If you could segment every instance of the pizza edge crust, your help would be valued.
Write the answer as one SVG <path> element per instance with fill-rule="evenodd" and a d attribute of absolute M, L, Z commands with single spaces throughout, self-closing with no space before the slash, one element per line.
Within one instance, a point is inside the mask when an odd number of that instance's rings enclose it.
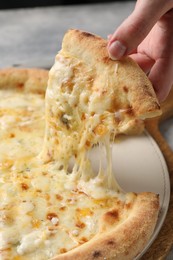
<path fill-rule="evenodd" d="M 107 49 L 107 41 L 99 36 L 92 34 L 88 32 L 82 31 L 76 29 L 68 30 L 63 39 L 61 52 L 66 54 L 77 58 L 87 63 L 97 67 L 97 71 L 98 75 L 101 75 L 105 69 L 109 70 L 115 85 L 120 84 L 120 85 L 125 84 L 124 87 L 129 90 L 128 97 L 132 106 L 138 117 L 143 119 L 160 115 L 161 113 L 160 106 L 155 93 L 152 85 L 145 73 L 141 69 L 136 62 L 135 62 L 129 57 L 124 58 L 118 61 L 114 61 L 109 57 Z M 115 69 L 118 65 L 118 76 L 116 76 Z M 141 104 L 141 100 L 143 101 Z"/>
<path fill-rule="evenodd" d="M 143 249 L 149 240 L 153 232 L 158 218 L 159 206 L 159 199 L 158 195 L 148 192 L 144 192 L 137 195 L 136 200 L 132 206 L 132 210 L 128 218 L 123 222 L 119 225 L 114 228 L 110 229 L 108 232 L 98 233 L 95 237 L 84 244 L 75 248 L 68 252 L 54 257 L 50 260 L 93 260 L 97 259 L 98 260 L 109 259 L 124 260 L 132 259 L 138 255 Z"/>
<path fill-rule="evenodd" d="M 6 89 L 8 85 L 8 88 L 14 88 L 17 90 L 22 91 L 26 93 L 28 92 L 41 94 L 45 94 L 47 86 L 48 76 L 48 71 L 43 69 L 31 68 L 32 69 L 26 68 L 3 68 L 5 69 L 0 69 L 0 88 L 2 89 Z"/>

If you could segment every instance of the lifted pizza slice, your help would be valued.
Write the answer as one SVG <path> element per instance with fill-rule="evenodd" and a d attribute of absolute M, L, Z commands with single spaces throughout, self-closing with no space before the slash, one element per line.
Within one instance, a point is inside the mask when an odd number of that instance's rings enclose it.
<path fill-rule="evenodd" d="M 147 77 L 137 64 L 129 58 L 125 58 L 120 61 L 112 61 L 109 57 L 107 51 L 107 41 L 98 36 L 93 35 L 87 32 L 76 30 L 69 30 L 65 35 L 62 44 L 62 49 L 56 57 L 54 65 L 50 71 L 49 76 L 48 86 L 46 94 L 46 127 L 44 147 L 41 156 L 45 161 L 53 160 L 59 162 L 68 172 L 70 160 L 75 161 L 74 176 L 78 172 L 78 178 L 82 176 L 86 180 L 93 176 L 92 170 L 90 166 L 90 162 L 87 158 L 87 151 L 94 145 L 100 143 L 104 143 L 108 156 L 108 167 L 107 172 L 111 172 L 111 161 L 110 140 L 116 136 L 121 134 L 140 133 L 144 128 L 143 119 L 159 115 L 161 112 L 157 99 L 152 86 Z M 104 181 L 110 188 L 114 182 L 110 175 L 106 173 L 109 177 L 105 176 Z"/>

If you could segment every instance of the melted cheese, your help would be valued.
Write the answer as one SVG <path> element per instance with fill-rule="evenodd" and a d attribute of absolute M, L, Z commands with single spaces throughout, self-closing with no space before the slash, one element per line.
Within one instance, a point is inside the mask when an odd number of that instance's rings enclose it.
<path fill-rule="evenodd" d="M 107 154 L 107 169 L 103 171 L 102 167 L 100 167 L 99 178 L 95 178 L 93 182 L 98 186 L 105 186 L 105 189 L 113 189 L 118 191 L 119 187 L 114 178 L 112 173 L 112 169 L 110 145 L 110 141 L 111 135 L 117 134 L 118 129 L 116 126 L 116 116 L 112 111 L 112 100 L 113 90 L 111 90 L 105 95 L 106 89 L 99 89 L 93 82 L 93 78 L 95 72 L 93 68 L 89 68 L 79 60 L 60 53 L 57 55 L 55 63 L 50 72 L 49 78 L 49 82 L 46 94 L 46 130 L 43 150 L 40 156 L 45 161 L 53 160 L 59 162 L 63 165 L 66 172 L 69 166 L 69 161 L 71 158 L 75 158 L 75 163 L 72 171 L 76 179 L 81 179 L 88 182 L 94 175 L 90 161 L 87 157 L 87 152 L 93 145 L 101 141 L 106 148 Z M 100 184 L 97 185 L 97 180 Z M 104 103 L 103 100 L 103 94 L 104 96 Z M 122 112 L 118 110 L 120 114 Z"/>
<path fill-rule="evenodd" d="M 100 228 L 99 223 L 100 217 L 112 207 L 121 201 L 123 206 L 128 197 L 112 189 L 108 189 L 104 184 L 105 175 L 101 170 L 97 176 L 91 178 L 92 169 L 83 148 L 80 159 L 81 167 L 81 172 L 83 169 L 83 178 L 79 178 L 78 171 L 73 169 L 71 173 L 67 174 L 67 169 L 68 163 L 64 163 L 72 154 L 66 158 L 59 155 L 58 159 L 52 158 L 47 162 L 43 164 L 42 157 L 43 154 L 38 156 L 39 152 L 42 148 L 45 124 L 44 113 L 44 96 L 37 94 L 27 94 L 27 96 L 23 93 L 11 89 L 9 90 L 0 90 L 0 98 L 2 101 L 0 108 L 0 190 L 1 197 L 0 204 L 0 259 L 23 259 L 38 260 L 49 259 L 57 254 L 63 253 L 91 239 L 98 233 Z M 62 131 L 62 138 L 67 137 L 63 142 L 62 155 L 64 156 L 69 143 L 71 148 L 74 144 L 72 139 L 68 140 L 69 136 L 65 136 Z M 56 102 L 55 93 L 48 90 L 47 95 L 48 100 L 46 104 L 49 108 L 51 102 Z M 74 121 L 74 115 L 65 114 L 64 118 L 64 122 Z M 50 119 L 56 123 L 57 118 L 51 117 Z M 77 131 L 73 136 L 78 140 Z M 56 106 L 52 105 L 52 110 L 56 110 Z M 49 133 L 55 129 L 47 129 Z M 99 121 L 96 116 L 93 120 Z M 79 164 L 74 166 L 79 169 Z M 76 110 L 75 116 L 79 115 Z M 76 101 L 70 99 L 72 103 Z M 46 136 L 46 145 L 48 145 L 47 140 Z M 125 215 L 121 220 L 125 219 Z"/>

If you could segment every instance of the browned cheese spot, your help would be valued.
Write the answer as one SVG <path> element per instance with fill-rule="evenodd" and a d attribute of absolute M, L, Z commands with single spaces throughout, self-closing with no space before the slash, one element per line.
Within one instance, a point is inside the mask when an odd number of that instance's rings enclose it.
<path fill-rule="evenodd" d="M 15 134 L 14 133 L 10 133 L 9 137 L 12 138 L 16 137 L 15 136 Z"/>
<path fill-rule="evenodd" d="M 81 119 L 83 122 L 86 118 L 86 117 L 85 113 L 82 113 Z"/>
<path fill-rule="evenodd" d="M 132 107 L 129 107 L 126 111 L 125 113 L 130 116 L 134 116 L 134 112 Z"/>
<path fill-rule="evenodd" d="M 13 249 L 9 248 L 4 248 L 6 249 L 1 249 L 0 251 L 0 255 L 2 251 L 2 253 L 6 251 L 11 251 Z"/>
<path fill-rule="evenodd" d="M 100 92 L 100 93 L 102 96 L 106 96 L 106 95 L 108 91 L 109 90 L 105 89 Z"/>
<path fill-rule="evenodd" d="M 42 191 L 43 190 L 37 189 L 36 192 L 41 193 Z"/>
<path fill-rule="evenodd" d="M 73 89 L 74 85 L 75 84 L 71 81 L 69 80 L 67 81 L 63 83 L 62 82 L 61 88 L 62 92 L 66 93 L 65 92 L 71 93 Z M 74 74 L 75 72 L 73 68 Z"/>
<path fill-rule="evenodd" d="M 65 201 L 69 204 L 74 204 L 72 203 L 76 202 L 76 199 L 74 198 L 70 198 Z"/>
<path fill-rule="evenodd" d="M 82 237 L 80 240 L 80 244 L 82 244 L 88 242 L 88 239 L 86 237 Z"/>
<path fill-rule="evenodd" d="M 132 205 L 132 203 L 128 202 L 130 203 L 126 203 L 125 206 L 127 209 L 130 209 Z"/>
<path fill-rule="evenodd" d="M 76 227 L 80 228 L 81 229 L 85 228 L 85 223 L 84 223 L 79 220 L 76 222 Z"/>
<path fill-rule="evenodd" d="M 95 112 L 93 110 L 91 113 L 91 116 L 94 116 L 95 114 Z"/>
<path fill-rule="evenodd" d="M 57 218 L 58 217 L 56 213 L 48 213 L 47 215 L 47 219 L 50 220 L 52 220 L 52 218 Z"/>
<path fill-rule="evenodd" d="M 21 188 L 24 190 L 28 190 L 29 188 L 29 186 L 25 183 L 21 183 Z"/>
<path fill-rule="evenodd" d="M 123 88 L 124 92 L 128 93 L 128 91 L 129 91 L 127 86 L 124 86 Z"/>
<path fill-rule="evenodd" d="M 67 249 L 65 248 L 61 248 L 60 251 L 61 255 L 62 253 L 66 253 L 67 251 Z"/>
<path fill-rule="evenodd" d="M 101 39 L 100 38 L 88 32 L 82 32 L 82 35 L 85 37 L 89 37 L 97 39 Z"/>
<path fill-rule="evenodd" d="M 112 240 L 108 240 L 107 244 L 109 245 L 113 245 L 111 246 L 115 245 L 115 242 Z"/>
<path fill-rule="evenodd" d="M 86 143 L 85 143 L 87 147 L 90 147 L 91 145 L 90 141 L 86 140 Z"/>
<path fill-rule="evenodd" d="M 63 197 L 61 195 L 57 194 L 55 195 L 57 200 L 63 200 Z"/>
<path fill-rule="evenodd" d="M 58 209 L 61 211 L 65 211 L 66 207 L 64 206 L 62 206 Z"/>
<path fill-rule="evenodd" d="M 22 83 L 18 83 L 17 86 L 17 88 L 22 90 L 24 86 L 24 83 L 20 82 Z"/>
<path fill-rule="evenodd" d="M 101 257 L 101 252 L 99 251 L 94 251 L 93 256 L 95 258 Z"/>
<path fill-rule="evenodd" d="M 119 215 L 118 210 L 114 209 L 112 211 L 108 211 L 105 215 L 105 221 L 109 223 L 110 224 L 114 224 L 118 219 L 119 221 Z"/>

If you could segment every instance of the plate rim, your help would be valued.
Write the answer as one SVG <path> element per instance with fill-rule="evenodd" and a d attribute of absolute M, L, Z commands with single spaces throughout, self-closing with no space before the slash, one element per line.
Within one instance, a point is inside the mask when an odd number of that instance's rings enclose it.
<path fill-rule="evenodd" d="M 159 146 L 155 140 L 146 129 L 144 131 L 145 137 L 146 135 L 152 147 L 159 160 L 162 167 L 162 171 L 164 183 L 164 191 L 162 203 L 160 206 L 158 218 L 154 231 L 148 242 L 140 254 L 139 254 L 133 259 L 135 260 L 139 260 L 148 250 L 154 242 L 156 239 L 160 231 L 163 226 L 169 208 L 170 198 L 171 189 L 170 184 L 170 179 L 168 167 L 166 161 L 162 152 L 161 151 Z"/>

